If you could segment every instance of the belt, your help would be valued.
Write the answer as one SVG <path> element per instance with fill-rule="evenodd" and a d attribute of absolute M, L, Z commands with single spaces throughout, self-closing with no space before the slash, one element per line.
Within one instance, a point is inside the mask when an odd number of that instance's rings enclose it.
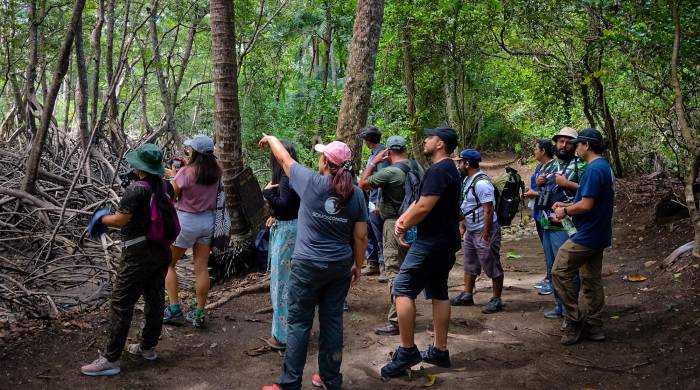
<path fill-rule="evenodd" d="M 144 236 L 142 236 L 129 240 L 125 241 L 122 243 L 122 247 L 125 248 L 129 247 L 142 242 L 146 241 L 148 239 Z"/>

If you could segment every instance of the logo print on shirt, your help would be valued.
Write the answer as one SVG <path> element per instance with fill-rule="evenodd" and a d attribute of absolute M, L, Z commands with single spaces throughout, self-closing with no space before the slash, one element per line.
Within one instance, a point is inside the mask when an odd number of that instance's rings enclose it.
<path fill-rule="evenodd" d="M 339 202 L 338 198 L 332 197 L 328 197 L 324 204 L 324 208 L 326 213 L 332 215 L 334 215 L 340 212 Z"/>

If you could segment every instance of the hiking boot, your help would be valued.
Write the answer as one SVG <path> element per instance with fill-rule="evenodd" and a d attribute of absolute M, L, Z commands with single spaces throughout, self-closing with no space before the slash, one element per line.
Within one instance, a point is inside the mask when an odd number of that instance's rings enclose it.
<path fill-rule="evenodd" d="M 280 351 L 284 351 L 286 348 L 286 344 L 283 343 L 274 337 L 271 337 L 265 340 L 265 341 L 268 346 L 273 350 Z"/>
<path fill-rule="evenodd" d="M 326 389 L 326 388 L 319 374 L 314 374 L 312 377 L 312 381 L 311 381 L 313 386 L 319 388 Z"/>
<path fill-rule="evenodd" d="M 486 314 L 490 314 L 498 312 L 502 311 L 503 305 L 500 297 L 493 297 L 482 309 L 482 313 Z"/>
<path fill-rule="evenodd" d="M 580 341 L 582 333 L 584 326 L 583 322 L 579 321 L 578 322 L 574 321 L 570 321 L 567 326 L 561 339 L 561 345 L 572 345 L 577 343 Z"/>
<path fill-rule="evenodd" d="M 544 312 L 544 317 L 550 319 L 554 319 L 563 318 L 564 314 L 562 308 L 558 306 L 555 306 L 552 310 Z"/>
<path fill-rule="evenodd" d="M 593 341 L 603 341 L 607 338 L 601 326 L 593 325 L 586 323 L 582 334 L 584 338 Z"/>
<path fill-rule="evenodd" d="M 474 305 L 473 294 L 462 291 L 456 296 L 451 299 L 450 300 L 450 305 L 455 306 L 472 306 Z"/>
<path fill-rule="evenodd" d="M 372 264 L 368 264 L 362 271 L 362 275 L 365 276 L 375 276 L 380 274 L 380 270 L 378 265 Z"/>
<path fill-rule="evenodd" d="M 205 315 L 203 312 L 199 317 L 196 313 L 196 310 L 192 309 L 194 310 L 189 311 L 186 316 L 186 321 L 190 323 L 196 328 L 201 328 L 205 327 L 206 322 Z"/>
<path fill-rule="evenodd" d="M 421 353 L 415 345 L 413 347 L 409 348 L 398 347 L 394 353 L 390 362 L 381 368 L 381 376 L 385 378 L 396 377 L 404 375 L 412 366 L 419 364 L 422 360 Z"/>
<path fill-rule="evenodd" d="M 422 361 L 439 367 L 446 368 L 450 368 L 451 364 L 450 358 L 448 350 L 440 350 L 435 347 L 431 344 L 426 351 L 421 351 Z"/>
<path fill-rule="evenodd" d="M 127 350 L 129 354 L 136 356 L 140 356 L 146 360 L 153 361 L 157 359 L 158 355 L 153 348 L 149 349 L 142 349 L 140 343 L 135 343 L 127 345 Z"/>
<path fill-rule="evenodd" d="M 179 326 L 183 326 L 186 322 L 181 309 L 177 312 L 173 312 L 170 307 L 171 306 L 166 306 L 163 316 L 163 324 L 167 324 Z"/>
<path fill-rule="evenodd" d="M 105 357 L 101 356 L 91 363 L 87 365 L 82 366 L 80 370 L 82 374 L 90 376 L 110 376 L 115 375 L 120 373 L 120 364 L 119 360 L 113 362 L 109 362 Z"/>
<path fill-rule="evenodd" d="M 373 332 L 377 335 L 384 336 L 390 336 L 399 335 L 399 328 L 396 324 L 389 322 L 383 326 L 375 328 Z"/>
<path fill-rule="evenodd" d="M 540 288 L 538 292 L 539 295 L 549 295 L 553 294 L 554 291 L 552 286 L 551 283 L 547 283 Z"/>
<path fill-rule="evenodd" d="M 383 269 L 380 271 L 380 275 L 377 280 L 377 281 L 381 283 L 387 283 L 389 279 L 389 278 L 385 271 Z"/>

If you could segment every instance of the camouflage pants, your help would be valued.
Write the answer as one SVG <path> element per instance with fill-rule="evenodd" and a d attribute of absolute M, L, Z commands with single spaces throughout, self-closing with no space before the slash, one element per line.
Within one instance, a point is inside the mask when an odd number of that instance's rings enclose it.
<path fill-rule="evenodd" d="M 110 303 L 111 317 L 109 337 L 104 356 L 110 361 L 115 361 L 119 359 L 127 339 L 132 319 L 134 307 L 139 298 L 143 295 L 145 303 L 144 309 L 145 323 L 141 336 L 141 347 L 147 350 L 156 346 L 162 330 L 164 303 L 164 284 L 168 266 L 171 257 L 169 248 L 145 241 L 124 249 Z"/>
<path fill-rule="evenodd" d="M 398 320 L 394 296 L 392 295 L 393 283 L 396 276 L 399 273 L 401 265 L 409 249 L 403 246 L 399 243 L 398 237 L 394 234 L 394 230 L 396 222 L 396 218 L 392 219 L 385 219 L 383 227 L 383 247 L 385 268 L 384 270 L 388 280 L 388 294 L 390 303 L 390 307 L 387 320 L 391 323 L 397 324 Z"/>

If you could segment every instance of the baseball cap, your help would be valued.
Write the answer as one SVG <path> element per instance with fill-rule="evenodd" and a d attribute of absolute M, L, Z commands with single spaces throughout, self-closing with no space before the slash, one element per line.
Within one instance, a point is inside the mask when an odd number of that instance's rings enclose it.
<path fill-rule="evenodd" d="M 603 137 L 601 133 L 597 129 L 591 128 L 586 128 L 581 131 L 576 138 L 570 142 L 575 143 L 585 142 L 594 144 L 599 145 L 603 145 Z"/>
<path fill-rule="evenodd" d="M 333 141 L 328 144 L 317 144 L 314 146 L 314 150 L 322 154 L 331 162 L 336 165 L 340 166 L 347 161 L 350 161 L 352 158 L 351 150 L 345 143 L 338 141 Z"/>
<path fill-rule="evenodd" d="M 196 135 L 190 139 L 187 139 L 184 143 L 185 146 L 188 146 L 199 153 L 206 154 L 213 154 L 214 150 L 214 144 L 213 140 L 209 137 L 205 135 Z"/>
<path fill-rule="evenodd" d="M 457 161 L 464 160 L 472 164 L 475 163 L 481 162 L 481 156 L 479 152 L 477 150 L 473 149 L 466 149 L 461 152 L 460 152 L 458 156 L 453 158 L 453 160 Z"/>
<path fill-rule="evenodd" d="M 373 126 L 369 126 L 361 129 L 360 130 L 359 136 L 364 139 L 368 136 L 373 134 L 378 136 L 381 137 L 381 132 L 377 127 Z"/>
<path fill-rule="evenodd" d="M 552 138 L 552 139 L 555 143 L 559 137 L 568 137 L 572 139 L 577 138 L 578 134 L 576 130 L 574 128 L 568 127 L 563 127 L 563 128 L 559 130 L 559 132 L 555 134 Z"/>
<path fill-rule="evenodd" d="M 458 139 L 456 131 L 454 129 L 447 127 L 439 127 L 437 128 L 428 128 L 424 130 L 425 134 L 428 136 L 436 136 L 440 138 L 448 147 L 448 148 L 453 150 L 458 144 Z"/>
<path fill-rule="evenodd" d="M 398 151 L 402 151 L 406 149 L 406 141 L 404 137 L 397 135 L 396 136 L 392 136 L 387 139 L 386 144 L 387 149 Z"/>

